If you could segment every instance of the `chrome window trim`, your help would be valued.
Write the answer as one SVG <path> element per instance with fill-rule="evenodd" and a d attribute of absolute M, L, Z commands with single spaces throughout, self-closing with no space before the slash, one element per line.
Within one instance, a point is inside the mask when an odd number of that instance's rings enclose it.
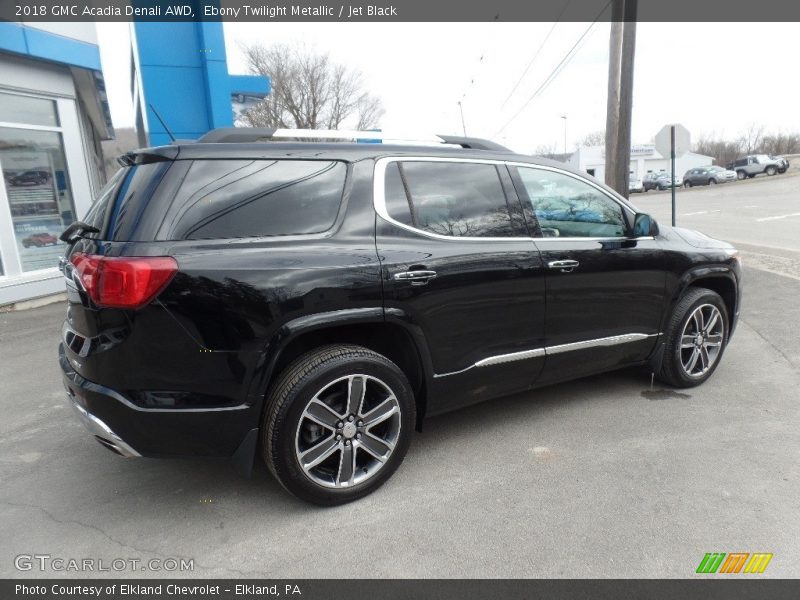
<path fill-rule="evenodd" d="M 460 374 L 473 369 L 544 356 L 598 347 L 614 346 L 660 336 L 661 333 L 648 334 L 640 333 L 630 333 L 552 346 L 532 349 L 513 353 L 491 356 L 480 360 L 473 364 L 461 370 L 440 374 L 434 374 L 433 378 L 440 378 Z"/>
<path fill-rule="evenodd" d="M 632 217 L 635 213 L 634 209 L 613 196 L 597 184 L 576 174 L 554 167 L 521 162 L 495 159 L 420 156 L 390 156 L 378 159 L 375 164 L 373 180 L 373 205 L 376 212 L 380 217 L 397 227 L 431 238 L 446 241 L 505 242 L 527 240 L 545 240 L 582 241 L 631 241 L 654 240 L 655 236 L 643 236 L 635 238 L 621 237 L 537 237 L 529 236 L 507 237 L 489 237 L 447 236 L 426 231 L 397 221 L 388 214 L 385 197 L 385 177 L 387 165 L 396 162 L 438 162 L 480 164 L 499 166 L 531 168 L 549 171 L 570 177 L 591 186 L 618 205 Z"/>
<path fill-rule="evenodd" d="M 486 159 L 474 159 L 421 156 L 395 156 L 382 158 L 376 161 L 373 179 L 374 183 L 373 204 L 375 210 L 383 219 L 400 228 L 431 238 L 446 241 L 503 242 L 516 242 L 535 239 L 529 236 L 507 237 L 467 237 L 448 236 L 430 232 L 399 222 L 390 216 L 386 207 L 385 194 L 385 179 L 386 169 L 389 164 L 395 162 L 440 162 L 478 164 L 486 164 L 496 166 L 506 164 L 505 161 Z M 498 175 L 498 184 L 503 183 Z"/>

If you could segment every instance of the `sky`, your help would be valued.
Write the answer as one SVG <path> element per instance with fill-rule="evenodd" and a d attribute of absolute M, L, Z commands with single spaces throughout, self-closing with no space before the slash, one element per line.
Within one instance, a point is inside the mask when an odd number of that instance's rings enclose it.
<path fill-rule="evenodd" d="M 609 23 L 492 23 L 224 23 L 229 71 L 234 74 L 247 73 L 242 44 L 301 43 L 363 73 L 367 88 L 381 99 L 386 111 L 380 125 L 384 131 L 418 135 L 441 133 L 463 134 L 458 102 L 462 104 L 467 135 L 495 140 L 518 152 L 529 153 L 546 148 L 563 152 L 565 124 L 568 151 L 572 152 L 587 134 L 605 129 Z M 682 123 L 695 139 L 706 134 L 735 139 L 753 124 L 764 125 L 768 132 L 800 132 L 800 82 L 791 72 L 796 60 L 800 23 L 641 23 L 637 25 L 634 79 L 632 143 L 648 143 L 666 123 Z M 114 127 L 132 127 L 133 117 L 129 86 L 129 25 L 124 23 L 97 23 L 97 29 Z M 568 54 L 570 58 L 548 85 L 539 90 L 557 66 Z"/>

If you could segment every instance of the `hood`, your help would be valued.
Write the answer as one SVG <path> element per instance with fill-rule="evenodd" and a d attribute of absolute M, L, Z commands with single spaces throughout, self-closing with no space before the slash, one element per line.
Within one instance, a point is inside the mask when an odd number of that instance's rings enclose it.
<path fill-rule="evenodd" d="M 677 227 L 670 227 L 671 230 L 687 243 L 692 246 L 698 248 L 733 248 L 732 245 L 726 242 L 712 238 L 703 233 L 694 230 Z"/>

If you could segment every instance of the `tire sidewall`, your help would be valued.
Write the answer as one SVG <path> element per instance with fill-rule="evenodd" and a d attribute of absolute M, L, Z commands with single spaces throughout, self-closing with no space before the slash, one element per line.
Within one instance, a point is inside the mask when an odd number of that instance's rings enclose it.
<path fill-rule="evenodd" d="M 387 359 L 377 355 L 373 357 L 338 357 L 313 369 L 291 389 L 279 407 L 270 439 L 264 441 L 269 445 L 265 454 L 281 484 L 289 491 L 302 499 L 321 505 L 337 505 L 363 497 L 381 486 L 401 464 L 409 446 L 415 425 L 415 404 L 412 390 L 406 378 L 397 366 Z M 396 396 L 401 410 L 401 427 L 397 443 L 387 463 L 373 476 L 366 481 L 348 489 L 327 488 L 310 480 L 298 462 L 295 449 L 296 433 L 301 416 L 311 398 L 322 389 L 337 379 L 352 374 L 370 375 L 384 382 Z"/>

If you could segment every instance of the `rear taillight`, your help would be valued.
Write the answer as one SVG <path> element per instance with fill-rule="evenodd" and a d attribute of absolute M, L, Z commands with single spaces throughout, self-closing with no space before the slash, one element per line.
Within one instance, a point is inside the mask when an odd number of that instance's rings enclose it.
<path fill-rule="evenodd" d="M 77 253 L 69 258 L 84 288 L 94 303 L 102 307 L 132 309 L 139 308 L 147 304 L 159 293 L 163 290 L 178 270 L 177 261 L 171 257 L 108 257 Z"/>

